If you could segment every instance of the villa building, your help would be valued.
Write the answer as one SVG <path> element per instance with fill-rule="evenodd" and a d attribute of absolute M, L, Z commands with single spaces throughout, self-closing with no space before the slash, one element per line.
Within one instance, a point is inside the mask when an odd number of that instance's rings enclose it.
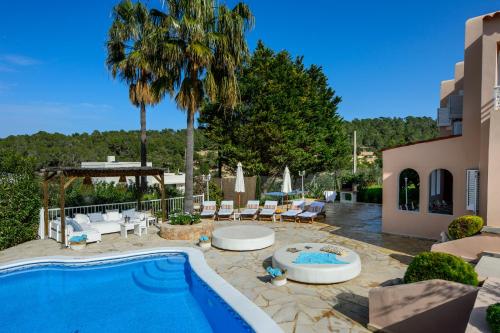
<path fill-rule="evenodd" d="M 454 218 L 466 214 L 477 214 L 483 217 L 488 226 L 500 227 L 500 93 L 497 87 L 500 83 L 500 11 L 490 14 L 470 19 L 466 22 L 464 61 L 455 64 L 454 79 L 441 82 L 440 102 L 438 110 L 438 124 L 441 135 L 435 139 L 387 149 L 383 151 L 383 232 L 437 239 Z"/>
<path fill-rule="evenodd" d="M 140 167 L 142 163 L 134 161 L 123 161 L 117 162 L 115 156 L 107 156 L 106 162 L 82 162 L 81 165 L 82 168 L 113 168 Z M 170 187 L 174 188 L 181 193 L 184 193 L 185 183 L 185 175 L 182 173 L 178 173 L 164 172 L 164 182 L 166 187 Z M 95 182 L 105 182 L 109 183 L 114 182 L 115 184 L 119 183 L 120 179 L 119 177 L 95 177 L 91 179 Z M 148 184 L 153 185 L 159 183 L 153 176 L 148 176 L 147 179 Z M 127 184 L 135 184 L 135 177 L 125 177 Z M 152 162 L 147 162 L 147 167 L 152 167 Z"/>

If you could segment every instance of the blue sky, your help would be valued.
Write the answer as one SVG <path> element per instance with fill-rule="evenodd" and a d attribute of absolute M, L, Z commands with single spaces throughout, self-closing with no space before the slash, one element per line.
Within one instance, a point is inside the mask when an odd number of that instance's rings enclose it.
<path fill-rule="evenodd" d="M 439 81 L 453 77 L 454 63 L 463 59 L 464 29 L 465 19 L 500 9 L 500 2 L 491 0 L 350 1 L 330 0 L 305 1 L 291 0 L 247 0 L 256 18 L 256 27 L 247 37 L 252 50 L 259 39 L 275 50 L 287 49 L 294 56 L 303 55 L 306 63 L 322 65 L 329 79 L 329 83 L 343 99 L 339 112 L 346 119 L 388 116 L 435 116 L 439 93 Z M 127 86 L 111 78 L 104 64 L 106 34 L 111 21 L 110 14 L 112 6 L 118 1 L 93 0 L 81 1 L 12 1 L 2 0 L 0 4 L 0 137 L 16 134 L 28 134 L 40 131 L 68 133 L 98 130 L 138 129 L 139 125 L 139 112 L 129 103 Z M 185 128 L 185 116 L 168 100 L 148 112 L 147 125 L 150 129 Z M 161 0 L 150 0 L 150 5 L 161 6 Z"/>

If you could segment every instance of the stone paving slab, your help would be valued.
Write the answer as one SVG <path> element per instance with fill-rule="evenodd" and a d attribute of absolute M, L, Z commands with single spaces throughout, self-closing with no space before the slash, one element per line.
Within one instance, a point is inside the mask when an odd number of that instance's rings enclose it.
<path fill-rule="evenodd" d="M 247 252 L 236 252 L 219 250 L 214 248 L 205 251 L 205 257 L 209 265 L 220 275 L 265 311 L 287 332 L 366 332 L 366 325 L 368 321 L 368 290 L 386 281 L 403 277 L 408 262 L 412 256 L 421 251 L 430 249 L 432 242 L 418 239 L 381 234 L 380 229 L 381 206 L 364 204 L 336 204 L 327 204 L 327 218 L 324 223 L 300 224 L 289 222 L 279 223 L 250 221 L 240 222 L 227 221 L 223 222 L 215 222 L 215 227 L 233 224 L 258 224 L 273 228 L 276 233 L 276 241 L 274 245 L 262 250 Z M 269 283 L 265 268 L 271 264 L 271 257 L 275 250 L 285 245 L 298 242 L 322 242 L 341 245 L 356 251 L 360 256 L 362 263 L 362 272 L 357 278 L 343 283 L 328 285 L 310 285 L 289 281 L 285 286 L 277 287 Z M 195 246 L 192 242 L 180 241 L 169 241 L 158 237 L 158 228 L 150 227 L 147 235 L 140 237 L 131 234 L 126 240 L 118 234 L 104 235 L 101 244 L 89 244 L 83 251 L 76 252 L 68 249 L 61 249 L 59 244 L 52 240 L 41 240 L 31 241 L 0 252 L 0 263 L 24 258 L 57 255 L 90 255 L 118 251 L 170 246 Z"/>

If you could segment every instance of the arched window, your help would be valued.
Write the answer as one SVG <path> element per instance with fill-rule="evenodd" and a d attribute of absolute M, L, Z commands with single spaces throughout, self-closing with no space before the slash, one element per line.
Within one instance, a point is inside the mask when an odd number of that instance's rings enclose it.
<path fill-rule="evenodd" d="M 415 211 L 419 211 L 419 203 L 420 181 L 418 172 L 413 169 L 408 168 L 403 170 L 400 174 L 399 179 L 399 186 L 398 190 L 399 196 L 399 209 L 404 210 Z"/>
<path fill-rule="evenodd" d="M 444 169 L 437 169 L 432 171 L 429 177 L 429 212 L 432 213 L 453 215 L 453 176 L 448 170 Z"/>

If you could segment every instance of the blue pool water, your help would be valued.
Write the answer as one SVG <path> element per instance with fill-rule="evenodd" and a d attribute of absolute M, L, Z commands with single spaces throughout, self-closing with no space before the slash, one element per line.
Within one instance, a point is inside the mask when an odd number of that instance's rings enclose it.
<path fill-rule="evenodd" d="M 45 264 L 26 266 L 15 270 L 0 272 L 0 332 L 155 332 L 254 332 L 247 323 L 191 269 L 187 256 L 182 253 L 165 254 L 104 261 L 91 264 Z"/>

